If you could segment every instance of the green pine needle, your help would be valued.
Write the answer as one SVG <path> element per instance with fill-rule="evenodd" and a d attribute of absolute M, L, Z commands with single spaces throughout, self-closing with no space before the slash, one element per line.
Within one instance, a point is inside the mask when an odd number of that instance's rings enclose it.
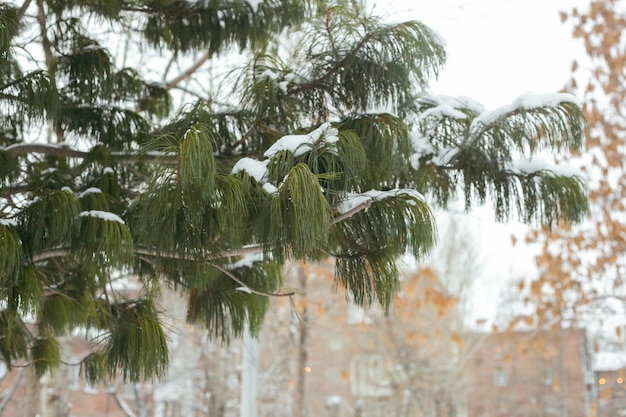
<path fill-rule="evenodd" d="M 47 372 L 52 372 L 61 365 L 61 348 L 59 343 L 56 338 L 51 337 L 45 338 L 40 337 L 35 340 L 31 349 L 31 357 L 34 364 L 36 374 L 39 379 Z"/>
<path fill-rule="evenodd" d="M 104 349 L 109 375 L 115 375 L 117 371 L 121 370 L 124 382 L 137 382 L 157 379 L 165 376 L 169 361 L 169 354 L 165 332 L 159 322 L 157 311 L 151 300 L 142 300 L 119 302 L 111 305 L 113 325 L 104 342 Z"/>
<path fill-rule="evenodd" d="M 0 277 L 2 277 L 3 286 L 10 285 L 12 278 L 20 275 L 24 256 L 19 237 L 14 228 L 6 224 L 0 223 L 0 252 L 2 255 L 0 258 Z"/>

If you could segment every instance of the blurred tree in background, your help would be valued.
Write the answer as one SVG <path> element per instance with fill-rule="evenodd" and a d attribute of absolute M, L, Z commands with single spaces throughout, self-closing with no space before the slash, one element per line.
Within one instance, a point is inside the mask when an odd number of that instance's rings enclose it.
<path fill-rule="evenodd" d="M 579 225 L 562 227 L 548 232 L 532 232 L 528 240 L 541 242 L 543 249 L 538 259 L 539 278 L 531 283 L 528 300 L 537 306 L 539 322 L 543 325 L 558 326 L 579 322 L 590 323 L 609 325 L 615 317 L 625 314 L 626 289 L 623 284 L 626 271 L 626 180 L 624 166 L 626 159 L 626 124 L 624 116 L 626 109 L 626 53 L 624 47 L 623 29 L 626 24 L 626 13 L 618 1 L 592 1 L 586 11 L 574 10 L 562 13 L 562 19 L 573 24 L 573 36 L 582 42 L 587 56 L 572 64 L 572 77 L 565 89 L 581 97 L 590 130 L 585 149 L 579 156 L 567 158 L 567 163 L 580 169 L 588 179 L 590 210 L 589 219 Z M 613 324 L 623 325 L 623 319 Z M 621 330 L 616 329 L 618 340 Z"/>

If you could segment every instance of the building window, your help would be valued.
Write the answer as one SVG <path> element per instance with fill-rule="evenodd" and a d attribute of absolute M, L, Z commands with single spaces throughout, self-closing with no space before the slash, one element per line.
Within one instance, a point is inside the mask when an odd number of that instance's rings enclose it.
<path fill-rule="evenodd" d="M 498 361 L 502 360 L 504 358 L 504 354 L 502 346 L 496 346 L 494 350 L 494 359 Z"/>
<path fill-rule="evenodd" d="M 506 398 L 502 396 L 498 396 L 496 402 L 496 410 L 498 414 L 506 414 L 509 412 Z"/>
<path fill-rule="evenodd" d="M 99 391 L 97 383 L 95 384 L 90 383 L 88 380 L 86 382 L 85 380 L 85 385 L 83 389 L 83 392 L 89 394 L 98 394 Z"/>
<path fill-rule="evenodd" d="M 68 388 L 71 390 L 76 390 L 79 388 L 80 372 L 80 367 L 78 366 L 67 366 L 67 370 Z"/>
<path fill-rule="evenodd" d="M 503 387 L 508 385 L 508 373 L 504 370 L 496 370 L 494 374 L 494 384 L 497 386 Z"/>
<path fill-rule="evenodd" d="M 547 369 L 545 374 L 544 377 L 544 384 L 547 385 L 551 385 L 553 382 L 553 373 L 551 369 Z"/>

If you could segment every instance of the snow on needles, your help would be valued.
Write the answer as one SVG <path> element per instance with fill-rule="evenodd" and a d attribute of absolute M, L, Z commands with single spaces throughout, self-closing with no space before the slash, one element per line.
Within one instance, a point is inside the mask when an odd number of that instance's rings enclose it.
<path fill-rule="evenodd" d="M 290 151 L 296 157 L 301 155 L 313 149 L 313 146 L 322 141 L 326 144 L 329 150 L 337 152 L 335 144 L 338 140 L 338 129 L 331 127 L 330 123 L 325 123 L 310 133 L 302 135 L 287 135 L 282 137 L 269 148 L 264 154 L 265 158 L 270 158 L 277 153 L 283 151 Z"/>
<path fill-rule="evenodd" d="M 122 224 L 126 224 L 119 216 L 113 213 L 104 211 L 94 210 L 84 211 L 80 213 L 80 217 L 89 217 L 101 219 L 108 221 L 112 221 L 117 222 Z"/>
<path fill-rule="evenodd" d="M 0 226 L 10 227 L 14 227 L 17 226 L 17 222 L 15 220 L 11 219 L 6 219 L 0 218 Z"/>
<path fill-rule="evenodd" d="M 371 190 L 363 193 L 348 193 L 345 199 L 340 203 L 339 212 L 342 214 L 346 213 L 362 204 L 366 203 L 369 201 L 378 201 L 383 200 L 389 197 L 404 195 L 425 201 L 425 199 L 423 195 L 416 191 L 411 189 L 394 189 L 386 191 L 375 190 Z"/>
<path fill-rule="evenodd" d="M 581 107 L 580 101 L 576 97 L 571 94 L 565 93 L 555 93 L 553 94 L 525 94 L 519 97 L 510 104 L 491 111 L 483 112 L 473 120 L 470 130 L 474 131 L 475 129 L 479 130 L 481 126 L 488 125 L 505 116 L 516 111 L 536 109 L 544 107 L 555 107 L 564 103 L 571 103 Z"/>
<path fill-rule="evenodd" d="M 506 169 L 516 174 L 533 174 L 542 171 L 549 175 L 554 175 L 568 177 L 579 177 L 584 178 L 584 173 L 579 169 L 573 166 L 561 164 L 554 164 L 542 158 L 536 157 L 538 158 L 515 160 L 506 164 Z"/>
<path fill-rule="evenodd" d="M 332 127 L 330 123 L 324 123 L 316 129 L 307 134 L 297 135 L 286 135 L 282 137 L 271 146 L 264 154 L 265 158 L 270 158 L 280 152 L 285 151 L 291 152 L 296 157 L 302 155 L 312 150 L 314 146 L 319 145 L 323 142 L 323 146 L 330 152 L 337 152 L 336 143 L 339 139 L 337 129 Z M 259 161 L 248 157 L 244 157 L 237 161 L 231 171 L 232 175 L 241 172 L 245 172 L 258 183 L 263 185 L 263 189 L 270 194 L 274 193 L 278 190 L 276 186 L 268 182 L 268 166 L 270 159 Z"/>
<path fill-rule="evenodd" d="M 248 157 L 244 157 L 237 162 L 232 169 L 232 174 L 236 174 L 239 172 L 246 172 L 250 177 L 254 178 L 257 183 L 262 183 L 264 182 L 268 172 L 267 167 L 269 160 L 261 161 L 256 160 Z"/>
<path fill-rule="evenodd" d="M 94 187 L 90 187 L 85 190 L 78 195 L 77 198 L 82 198 L 90 194 L 98 194 L 103 192 L 98 188 Z"/>

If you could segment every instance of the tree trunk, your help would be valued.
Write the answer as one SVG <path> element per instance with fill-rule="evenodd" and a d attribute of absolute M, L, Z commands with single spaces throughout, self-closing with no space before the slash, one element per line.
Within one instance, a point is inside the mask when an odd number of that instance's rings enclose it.
<path fill-rule="evenodd" d="M 46 403 L 41 383 L 35 372 L 34 366 L 29 366 L 25 369 L 23 383 L 25 390 L 25 396 L 23 400 L 21 400 L 22 416 L 27 417 L 45 417 L 49 416 L 45 409 Z M 41 405 L 42 410 L 39 409 Z"/>
<path fill-rule="evenodd" d="M 303 268 L 299 265 L 298 270 L 298 278 L 301 295 L 304 301 L 299 312 L 298 329 L 298 337 L 297 355 L 296 386 L 293 405 L 292 415 L 295 417 L 306 417 L 306 379 L 308 355 L 307 345 L 309 320 L 308 316 L 306 298 L 307 277 Z"/>

